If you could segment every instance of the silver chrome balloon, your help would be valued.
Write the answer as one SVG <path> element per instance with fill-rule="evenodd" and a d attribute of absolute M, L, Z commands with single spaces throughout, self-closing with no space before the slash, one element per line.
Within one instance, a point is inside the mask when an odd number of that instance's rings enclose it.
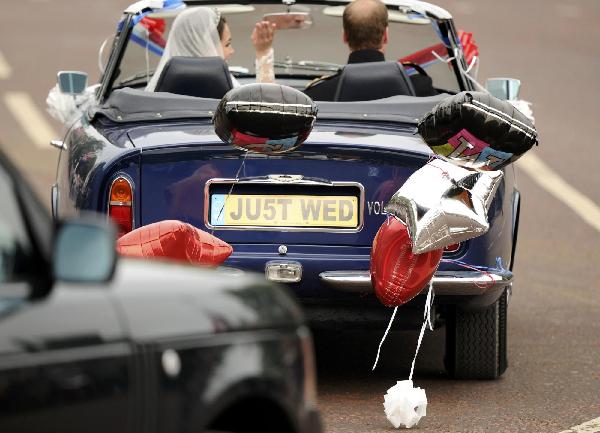
<path fill-rule="evenodd" d="M 448 246 L 486 233 L 489 228 L 487 212 L 503 174 L 501 171 L 487 171 L 483 172 L 470 170 L 436 158 L 411 175 L 398 191 L 394 194 L 385 207 L 386 212 L 397 217 L 406 224 L 413 244 L 412 252 L 418 254 Z"/>

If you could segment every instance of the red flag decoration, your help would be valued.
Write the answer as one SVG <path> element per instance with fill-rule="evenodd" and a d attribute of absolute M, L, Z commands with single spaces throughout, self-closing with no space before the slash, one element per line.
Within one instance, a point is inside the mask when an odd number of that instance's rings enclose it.
<path fill-rule="evenodd" d="M 463 30 L 458 30 L 458 34 L 461 44 L 463 48 L 463 51 L 467 65 L 470 65 L 474 57 L 479 55 L 478 47 L 473 38 L 473 32 L 466 32 Z"/>
<path fill-rule="evenodd" d="M 148 30 L 148 36 L 149 40 L 155 43 L 161 47 L 161 48 L 165 48 L 166 44 L 166 40 L 163 38 L 165 30 L 166 25 L 164 19 L 156 18 L 152 18 L 145 16 L 147 17 L 142 18 L 140 22 L 141 25 Z"/>
<path fill-rule="evenodd" d="M 162 56 L 166 45 L 166 40 L 164 39 L 165 23 L 164 19 L 144 17 L 133 28 L 130 36 L 130 40 L 152 53 L 158 56 Z"/>
<path fill-rule="evenodd" d="M 448 50 L 442 43 L 425 48 L 400 59 L 398 60 L 402 63 L 415 63 L 425 68 L 430 65 L 439 62 L 439 58 L 443 59 L 448 59 Z M 467 65 L 469 65 L 474 57 L 479 55 L 478 47 L 474 40 L 472 32 L 466 32 L 462 29 L 457 32 L 463 51 Z M 434 52 L 440 57 L 435 57 Z"/>
<path fill-rule="evenodd" d="M 419 65 L 425 68 L 430 65 L 439 62 L 439 60 L 433 53 L 437 54 L 441 58 L 446 59 L 448 56 L 448 51 L 446 47 L 441 43 L 436 45 L 428 47 L 413 53 L 398 60 L 403 63 L 414 63 Z"/>
<path fill-rule="evenodd" d="M 389 217 L 387 221 L 382 224 L 375 237 L 371 254 L 371 262 L 370 266 L 372 283 L 377 297 L 385 306 L 398 306 L 406 303 L 416 296 L 428 284 L 437 268 L 443 253 L 443 249 L 435 250 L 420 254 L 412 254 L 412 242 L 409 237 L 407 227 L 399 220 L 394 217 Z"/>
<path fill-rule="evenodd" d="M 222 263 L 229 257 L 233 250 L 230 245 L 210 234 L 198 229 L 191 225 L 177 220 L 165 220 L 137 228 L 118 239 L 116 248 L 118 253 L 125 256 L 143 258 L 165 258 L 188 263 L 211 266 L 216 266 Z"/>

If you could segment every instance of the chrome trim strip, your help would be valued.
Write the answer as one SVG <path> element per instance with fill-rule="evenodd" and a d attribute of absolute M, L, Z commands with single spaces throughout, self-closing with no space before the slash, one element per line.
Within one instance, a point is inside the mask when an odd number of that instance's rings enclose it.
<path fill-rule="evenodd" d="M 263 102 L 241 101 L 229 101 L 231 102 L 226 102 L 226 106 L 248 105 L 263 106 L 272 106 L 289 107 L 312 108 L 312 106 L 308 104 L 281 103 L 271 102 Z"/>
<path fill-rule="evenodd" d="M 213 230 L 246 230 L 292 232 L 316 232 L 339 233 L 355 233 L 360 232 L 364 226 L 365 193 L 363 185 L 357 182 L 346 182 L 336 181 L 332 182 L 317 180 L 305 179 L 300 175 L 269 175 L 268 177 L 240 179 L 218 178 L 211 179 L 206 182 L 204 192 L 204 223 L 207 228 Z M 309 227 L 261 226 L 214 226 L 209 223 L 209 213 L 210 201 L 209 190 L 211 184 L 255 184 L 302 185 L 320 185 L 338 187 L 344 187 L 351 186 L 358 187 L 360 192 L 359 203 L 359 225 L 355 228 L 313 228 Z"/>
<path fill-rule="evenodd" d="M 508 271 L 504 273 L 469 271 L 464 272 L 460 271 L 438 271 L 433 278 L 433 285 L 436 295 L 478 295 L 483 294 L 491 290 L 503 287 L 512 283 L 514 278 L 513 274 Z M 349 293 L 354 293 L 373 292 L 370 273 L 369 271 L 353 271 L 326 271 L 319 274 L 320 281 L 336 290 Z"/>
<path fill-rule="evenodd" d="M 60 150 L 67 150 L 67 146 L 66 145 L 62 140 L 54 139 L 55 140 L 50 140 L 50 145 Z"/>
<path fill-rule="evenodd" d="M 59 194 L 58 184 L 54 183 L 51 188 L 51 206 L 52 216 L 55 221 L 59 219 L 58 216 Z"/>
<path fill-rule="evenodd" d="M 372 292 L 373 290 L 371 282 L 371 276 L 369 271 L 326 271 L 319 274 L 319 279 L 325 284 L 336 290 L 351 293 L 355 293 Z"/>
<path fill-rule="evenodd" d="M 112 206 L 127 206 L 131 207 L 133 202 L 129 201 L 124 202 L 120 201 L 109 201 L 109 205 Z"/>

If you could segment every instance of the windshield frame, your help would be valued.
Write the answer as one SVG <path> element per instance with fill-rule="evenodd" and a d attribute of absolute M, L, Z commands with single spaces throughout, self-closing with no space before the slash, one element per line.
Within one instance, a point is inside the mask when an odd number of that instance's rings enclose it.
<path fill-rule="evenodd" d="M 137 12 L 125 12 L 124 17 L 121 21 L 116 35 L 107 66 L 101 80 L 101 86 L 98 96 L 99 102 L 103 104 L 113 90 L 113 85 L 116 78 L 115 74 L 118 70 L 132 33 L 135 17 L 148 11 L 144 10 Z M 435 20 L 442 36 L 450 43 L 450 47 L 446 47 L 448 52 L 448 62 L 452 66 L 460 91 L 469 90 L 474 90 L 474 84 L 464 75 L 467 67 L 454 23 L 450 15 L 440 8 L 449 18 L 440 18 L 427 10 L 421 11 L 413 10 L 413 12 L 424 14 L 431 20 Z M 233 0 L 184 0 L 183 3 L 187 6 L 200 6 L 230 4 Z M 347 5 L 350 0 L 310 0 L 294 2 L 294 4 L 334 5 Z M 282 1 L 272 0 L 242 0 L 234 2 L 245 5 L 256 4 L 279 4 L 286 6 Z M 389 10 L 395 10 L 403 1 L 383 0 Z M 413 2 L 435 8 L 438 8 L 437 6 L 421 2 Z"/>
<path fill-rule="evenodd" d="M 129 41 L 129 37 L 133 29 L 133 25 L 131 25 L 136 14 L 129 13 L 125 13 L 123 20 L 119 24 L 117 31 L 106 68 L 101 78 L 101 86 L 98 94 L 98 98 L 101 104 L 106 100 L 116 78 L 115 73 L 119 67 L 127 45 Z"/>

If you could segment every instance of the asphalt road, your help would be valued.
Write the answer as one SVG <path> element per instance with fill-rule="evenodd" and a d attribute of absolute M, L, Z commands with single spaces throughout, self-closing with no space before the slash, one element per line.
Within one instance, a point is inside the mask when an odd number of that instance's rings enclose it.
<path fill-rule="evenodd" d="M 600 201 L 600 174 L 597 148 L 600 135 L 600 2 L 595 0 L 461 1 L 442 0 L 438 2 L 453 13 L 458 27 L 474 33 L 481 53 L 480 79 L 493 76 L 519 77 L 523 82 L 522 97 L 532 103 L 542 144 L 532 152 L 544 165 L 525 159 L 517 163 L 519 187 L 523 197 L 520 232 L 515 271 L 517 278 L 509 308 L 509 368 L 500 380 L 491 382 L 451 381 L 443 374 L 442 362 L 443 331 L 427 334 L 416 365 L 415 383 L 426 390 L 429 401 L 426 418 L 419 423 L 418 432 L 560 432 L 600 416 L 600 252 L 597 214 Z M 23 0 L 5 5 L 0 20 L 0 146 L 24 171 L 46 203 L 53 180 L 57 153 L 43 142 L 48 135 L 60 135 L 63 128 L 44 113 L 45 99 L 59 69 L 88 71 L 92 83 L 98 79 L 97 51 L 104 38 L 112 34 L 121 10 L 128 4 L 126 0 Z M 384 347 L 380 368 L 372 374 L 370 368 L 381 332 L 334 335 L 317 334 L 320 404 L 327 432 L 378 432 L 394 430 L 383 415 L 383 394 L 398 380 L 407 378 L 417 337 L 416 332 L 394 333 Z M 37 137 L 27 133 L 15 113 L 15 108 L 32 121 L 41 114 L 52 130 L 37 129 Z"/>

